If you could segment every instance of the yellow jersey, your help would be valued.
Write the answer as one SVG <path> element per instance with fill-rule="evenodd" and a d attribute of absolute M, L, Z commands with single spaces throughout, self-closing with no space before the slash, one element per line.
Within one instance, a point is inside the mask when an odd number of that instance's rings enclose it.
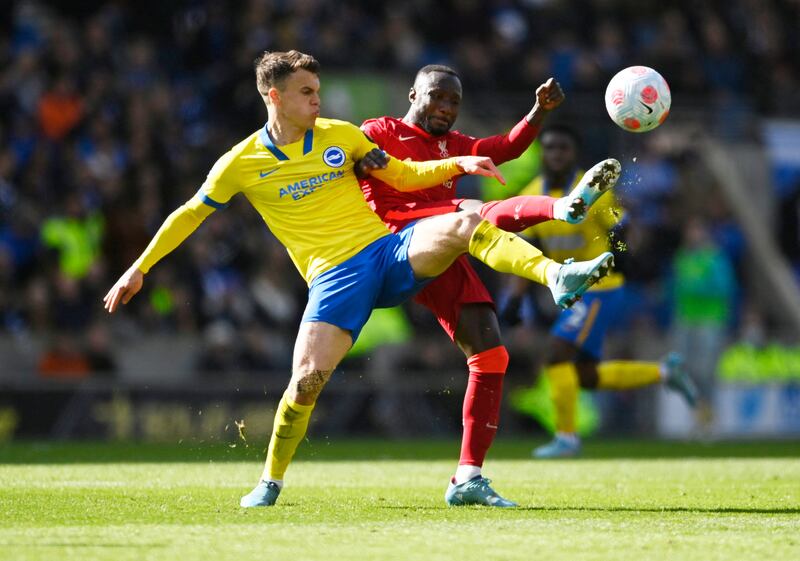
<path fill-rule="evenodd" d="M 575 225 L 566 222 L 554 220 L 538 224 L 523 232 L 523 236 L 536 238 L 541 248 L 548 257 L 561 262 L 571 257 L 578 261 L 591 260 L 602 252 L 614 250 L 610 230 L 622 219 L 622 212 L 612 191 L 605 194 L 592 206 L 583 222 Z M 562 189 L 548 189 L 543 176 L 537 176 L 518 194 L 523 195 L 547 195 L 555 197 L 563 196 Z M 590 290 L 609 290 L 623 285 L 625 279 L 621 273 L 613 272 L 593 286 Z M 570 187 L 574 187 L 580 180 L 584 172 L 577 170 Z"/>
<path fill-rule="evenodd" d="M 215 209 L 224 207 L 235 194 L 242 193 L 259 213 L 278 240 L 286 247 L 293 262 L 308 284 L 323 272 L 345 261 L 379 238 L 391 234 L 383 222 L 368 206 L 354 172 L 354 163 L 376 146 L 354 124 L 331 119 L 318 118 L 313 129 L 309 129 L 298 142 L 277 147 L 266 126 L 237 144 L 215 163 L 196 196 L 170 216 L 135 265 L 145 273 L 162 257 L 177 246 Z M 411 190 L 436 185 L 460 173 L 454 159 L 426 162 L 405 162 L 390 158 L 387 168 L 373 172 L 375 176 L 401 190 Z"/>

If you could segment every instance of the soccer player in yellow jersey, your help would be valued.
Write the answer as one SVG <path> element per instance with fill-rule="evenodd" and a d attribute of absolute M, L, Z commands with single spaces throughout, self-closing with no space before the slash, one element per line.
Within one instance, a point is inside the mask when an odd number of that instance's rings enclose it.
<path fill-rule="evenodd" d="M 418 189 L 436 185 L 463 172 L 503 178 L 489 158 L 470 156 L 427 162 L 405 162 L 390 158 L 384 170 L 362 164 L 381 151 L 353 124 L 320 118 L 319 65 L 313 57 L 296 51 L 265 53 L 256 60 L 257 87 L 268 109 L 268 124 L 232 148 L 216 162 L 197 195 L 170 215 L 141 256 L 109 291 L 104 300 L 109 313 L 128 302 L 142 287 L 144 276 L 156 262 L 177 247 L 210 213 L 226 205 L 233 196 L 241 192 L 261 215 L 270 229 L 287 249 L 297 269 L 309 284 L 309 297 L 295 345 L 291 381 L 278 406 L 263 475 L 255 489 L 240 500 L 243 507 L 274 505 L 282 488 L 284 473 L 306 431 L 314 403 L 333 371 L 357 337 L 373 308 L 395 306 L 413 295 L 430 280 L 446 270 L 458 256 L 468 252 L 498 271 L 512 273 L 549 286 L 557 302 L 573 301 L 609 270 L 612 255 L 606 252 L 592 261 L 560 266 L 515 235 L 499 230 L 473 212 L 455 213 L 422 220 L 393 235 L 365 202 L 355 173 L 370 173 L 399 189 Z M 506 499 L 496 496 L 496 506 Z"/>
<path fill-rule="evenodd" d="M 577 304 L 562 312 L 552 328 L 548 346 L 549 354 L 544 372 L 548 379 L 556 412 L 556 434 L 553 441 L 534 450 L 534 457 L 545 458 L 574 456 L 580 453 L 580 442 L 576 434 L 576 407 L 579 389 L 629 389 L 661 382 L 682 394 L 690 404 L 694 404 L 696 389 L 684 370 L 679 356 L 671 353 L 662 363 L 630 361 L 601 361 L 604 335 L 624 304 L 623 275 L 615 271 L 591 287 Z M 523 233 L 526 237 L 535 238 L 547 252 L 557 260 L 578 259 L 611 249 L 610 230 L 616 226 L 621 216 L 613 191 L 609 192 L 595 203 L 582 223 L 576 225 L 555 221 L 538 224 Z M 520 194 L 560 196 L 578 183 L 583 173 L 577 166 L 578 134 L 569 127 L 554 125 L 540 132 L 543 174 L 532 181 Z M 511 281 L 516 302 L 528 283 L 520 278 Z"/>

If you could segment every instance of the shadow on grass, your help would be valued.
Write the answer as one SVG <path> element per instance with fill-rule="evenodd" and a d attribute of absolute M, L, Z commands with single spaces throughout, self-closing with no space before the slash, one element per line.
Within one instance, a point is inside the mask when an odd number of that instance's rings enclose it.
<path fill-rule="evenodd" d="M 0 547 L 14 547 L 37 548 L 56 548 L 69 547 L 92 548 L 157 548 L 166 547 L 170 544 L 160 543 L 141 543 L 133 544 L 111 543 L 76 543 L 72 542 L 32 543 L 30 542 L 20 543 L 0 542 Z"/>
<path fill-rule="evenodd" d="M 602 507 L 580 506 L 519 506 L 508 511 L 566 512 L 584 512 L 633 513 L 637 512 L 646 513 L 686 513 L 729 514 L 800 514 L 800 508 L 760 508 L 726 507 L 711 508 L 699 507 Z M 409 510 L 441 510 L 449 507 L 385 505 L 377 508 L 386 509 Z M 469 506 L 468 510 L 485 511 L 485 507 L 479 506 Z"/>
<path fill-rule="evenodd" d="M 31 442 L 19 441 L 0 445 L 0 464 L 103 463 L 200 462 L 263 461 L 266 451 L 264 446 L 247 446 L 238 444 L 183 441 L 179 443 L 71 442 Z M 612 459 L 711 458 L 800 458 L 800 441 L 736 441 L 704 443 L 646 440 L 598 440 L 585 443 L 583 457 L 572 461 Z M 452 460 L 458 457 L 459 439 L 390 441 L 375 439 L 332 439 L 313 436 L 298 449 L 297 461 L 409 461 Z M 490 452 L 491 459 L 530 460 L 531 449 L 539 441 L 527 440 L 498 440 Z"/>

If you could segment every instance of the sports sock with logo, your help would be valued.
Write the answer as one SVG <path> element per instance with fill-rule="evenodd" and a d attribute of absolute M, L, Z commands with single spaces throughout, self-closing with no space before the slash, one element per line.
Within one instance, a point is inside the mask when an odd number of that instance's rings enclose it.
<path fill-rule="evenodd" d="M 497 432 L 502 394 L 503 380 L 508 364 L 509 356 L 504 346 L 499 346 L 476 354 L 467 359 L 470 374 L 462 408 L 463 432 L 459 466 L 481 466 Z M 462 469 L 456 476 L 457 483 L 463 483 L 459 478 L 467 480 L 476 475 L 471 471 Z"/>
<path fill-rule="evenodd" d="M 477 211 L 482 217 L 504 231 L 513 232 L 520 232 L 537 224 L 553 219 L 554 203 L 556 199 L 548 196 L 516 196 L 505 200 L 491 201 L 484 204 Z"/>
<path fill-rule="evenodd" d="M 272 435 L 269 444 L 265 467 L 262 479 L 269 480 L 282 481 L 286 470 L 300 442 L 306 433 L 311 413 L 314 408 L 314 404 L 310 405 L 297 404 L 284 394 L 276 411 Z"/>

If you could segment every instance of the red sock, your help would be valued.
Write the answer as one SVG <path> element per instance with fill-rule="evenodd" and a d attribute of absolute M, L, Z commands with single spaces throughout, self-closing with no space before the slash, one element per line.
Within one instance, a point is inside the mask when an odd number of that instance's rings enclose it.
<path fill-rule="evenodd" d="M 459 465 L 468 465 L 481 466 L 497 432 L 502 394 L 503 378 L 508 364 L 509 356 L 504 346 L 499 346 L 469 357 L 467 361 L 470 373 L 463 406 L 463 435 Z"/>
<path fill-rule="evenodd" d="M 548 196 L 516 196 L 505 200 L 487 202 L 478 209 L 479 214 L 488 221 L 503 230 L 510 232 L 520 232 L 539 223 L 553 219 L 553 206 L 556 199 Z"/>

